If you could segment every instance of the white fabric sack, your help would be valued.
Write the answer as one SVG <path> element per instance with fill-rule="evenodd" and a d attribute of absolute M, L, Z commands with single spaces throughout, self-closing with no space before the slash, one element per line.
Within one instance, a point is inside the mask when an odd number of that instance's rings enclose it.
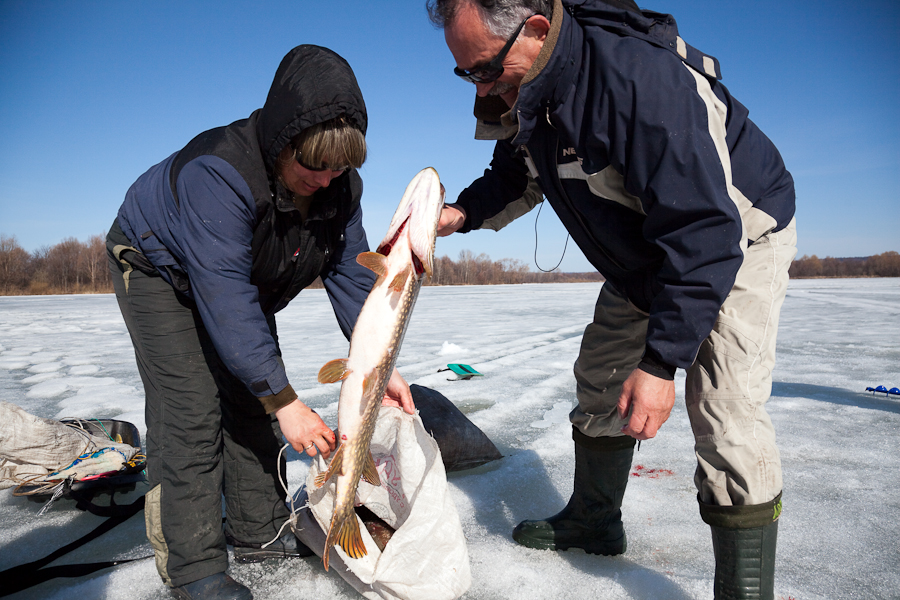
<path fill-rule="evenodd" d="M 396 530 L 384 550 L 380 551 L 361 521 L 359 526 L 368 554 L 360 559 L 349 558 L 340 547 L 333 548 L 329 558 L 330 566 L 364 596 L 373 600 L 453 600 L 467 591 L 471 583 L 471 577 L 466 542 L 455 506 L 450 495 L 438 445 L 426 431 L 418 415 L 409 415 L 396 408 L 381 407 L 370 447 L 382 484 L 379 488 L 360 480 L 356 499 Z M 294 525 L 297 536 L 320 556 L 331 520 L 334 502 L 335 478 L 317 489 L 313 480 L 328 467 L 319 454 L 309 470 L 306 485 L 309 501 L 308 509 L 300 512 Z"/>
<path fill-rule="evenodd" d="M 37 417 L 28 413 L 16 405 L 6 402 L 0 402 L 0 489 L 12 487 L 29 480 L 39 483 L 47 479 L 47 475 L 66 468 L 83 453 L 97 451 L 103 448 L 112 448 L 116 452 L 106 452 L 95 458 L 86 459 L 66 472 L 51 479 L 64 479 L 73 475 L 76 480 L 89 476 L 120 469 L 123 463 L 131 458 L 138 450 L 126 444 L 114 442 L 65 425 L 59 421 Z"/>

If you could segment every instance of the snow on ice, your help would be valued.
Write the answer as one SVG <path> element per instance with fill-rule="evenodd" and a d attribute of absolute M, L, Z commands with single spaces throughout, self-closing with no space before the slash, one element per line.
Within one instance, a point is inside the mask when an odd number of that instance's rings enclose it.
<path fill-rule="evenodd" d="M 423 288 L 398 363 L 407 381 L 436 389 L 451 400 L 496 443 L 504 459 L 448 478 L 468 542 L 474 582 L 465 599 L 625 598 L 686 600 L 712 597 L 713 560 L 709 530 L 700 520 L 694 495 L 692 439 L 683 400 L 683 373 L 679 372 L 676 408 L 656 439 L 643 443 L 635 458 L 623 512 L 629 540 L 628 553 L 615 558 L 531 550 L 515 545 L 509 534 L 522 519 L 549 516 L 563 507 L 572 489 L 573 451 L 567 414 L 575 397 L 572 369 L 584 327 L 590 319 L 601 284 L 544 284 L 540 285 Z M 784 469 L 784 511 L 779 530 L 776 598 L 800 600 L 896 598 L 900 587 L 900 452 L 900 400 L 864 392 L 866 386 L 900 386 L 900 280 L 896 279 L 792 280 L 781 319 L 773 394 L 768 406 L 777 431 Z M 144 435 L 143 396 L 131 345 L 113 296 L 0 297 L 0 397 L 42 417 L 104 417 L 132 421 Z M 301 398 L 335 427 L 339 387 L 316 383 L 318 367 L 348 351 L 323 290 L 307 290 L 279 315 L 279 333 L 290 380 Z M 41 504 L 0 491 L 0 570 L 37 559 L 94 529 L 101 518 L 76 510 L 72 501 L 61 500 L 39 518 Z M 317 559 L 232 566 L 230 572 L 262 599 L 359 597 L 335 572 L 326 573 Z M 130 600 L 168 598 L 151 560 L 142 560 L 74 579 L 56 579 L 13 596 L 19 599 L 105 598 Z M 143 519 L 137 516 L 53 564 L 92 562 L 139 557 L 151 553 L 143 533 Z M 309 460 L 290 451 L 287 475 L 291 492 L 305 481 Z M 469 363 L 485 376 L 466 381 L 447 381 L 446 362 Z M 131 501 L 147 489 L 140 486 L 118 502 Z"/>

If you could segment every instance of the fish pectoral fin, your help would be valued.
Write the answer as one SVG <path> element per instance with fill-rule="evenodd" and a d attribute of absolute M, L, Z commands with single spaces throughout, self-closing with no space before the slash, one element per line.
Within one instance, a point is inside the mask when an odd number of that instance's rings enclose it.
<path fill-rule="evenodd" d="M 364 378 L 363 383 L 363 398 L 370 398 L 373 394 L 377 386 L 379 378 L 378 375 L 377 368 L 373 368 Z"/>
<path fill-rule="evenodd" d="M 344 446 L 342 444 L 336 452 L 331 461 L 326 472 L 317 475 L 314 482 L 318 489 L 336 474 L 342 470 L 342 463 Z"/>
<path fill-rule="evenodd" d="M 317 378 L 319 383 L 334 383 L 338 381 L 342 381 L 348 377 L 352 372 L 347 366 L 349 361 L 346 357 L 341 359 L 335 359 L 325 364 L 320 370 Z"/>
<path fill-rule="evenodd" d="M 397 293 L 401 293 L 404 289 L 408 280 L 412 276 L 413 272 L 412 264 L 409 264 L 404 270 L 397 274 L 391 282 L 388 288 Z"/>
<path fill-rule="evenodd" d="M 381 484 L 380 479 L 374 459 L 370 451 L 368 453 L 362 473 L 362 478 L 367 482 L 374 486 L 380 486 Z"/>
<path fill-rule="evenodd" d="M 386 277 L 387 273 L 387 265 L 385 256 L 376 252 L 370 252 L 363 252 L 357 256 L 357 262 L 361 265 L 369 269 L 381 277 Z"/>

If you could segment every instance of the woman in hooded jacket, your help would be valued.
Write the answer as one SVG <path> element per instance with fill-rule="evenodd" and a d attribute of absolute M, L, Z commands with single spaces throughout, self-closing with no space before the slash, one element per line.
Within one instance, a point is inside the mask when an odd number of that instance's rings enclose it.
<path fill-rule="evenodd" d="M 354 75 L 348 63 L 329 49 L 307 45 L 294 48 L 281 62 L 265 104 L 248 118 L 201 133 L 180 150 L 147 171 L 131 186 L 106 239 L 117 299 L 130 334 L 146 396 L 146 440 L 148 491 L 145 510 L 147 532 L 163 582 L 180 598 L 252 598 L 249 590 L 225 574 L 228 563 L 226 543 L 233 545 L 236 560 L 247 561 L 312 555 L 290 531 L 282 532 L 289 513 L 278 477 L 282 435 L 298 452 L 327 457 L 335 447 L 335 434 L 296 394 L 287 379 L 278 344 L 275 314 L 303 289 L 321 276 L 342 331 L 348 339 L 375 277 L 354 260 L 368 249 L 360 207 L 362 183 L 357 171 L 366 158 L 366 108 Z M 415 412 L 408 385 L 395 370 L 383 403 Z M 221 497 L 225 497 L 226 525 L 222 528 Z"/>

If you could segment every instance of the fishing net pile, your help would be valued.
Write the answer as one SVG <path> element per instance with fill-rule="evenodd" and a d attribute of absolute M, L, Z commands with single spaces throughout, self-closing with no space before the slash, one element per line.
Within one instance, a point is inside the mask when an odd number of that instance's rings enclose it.
<path fill-rule="evenodd" d="M 65 481 L 81 481 L 120 471 L 139 455 L 139 449 L 108 436 L 101 437 L 90 432 L 96 428 L 86 428 L 83 422 L 76 420 L 65 422 L 33 416 L 16 405 L 6 402 L 0 402 L 0 489 L 16 487 L 16 493 L 27 494 L 51 493 Z"/>

